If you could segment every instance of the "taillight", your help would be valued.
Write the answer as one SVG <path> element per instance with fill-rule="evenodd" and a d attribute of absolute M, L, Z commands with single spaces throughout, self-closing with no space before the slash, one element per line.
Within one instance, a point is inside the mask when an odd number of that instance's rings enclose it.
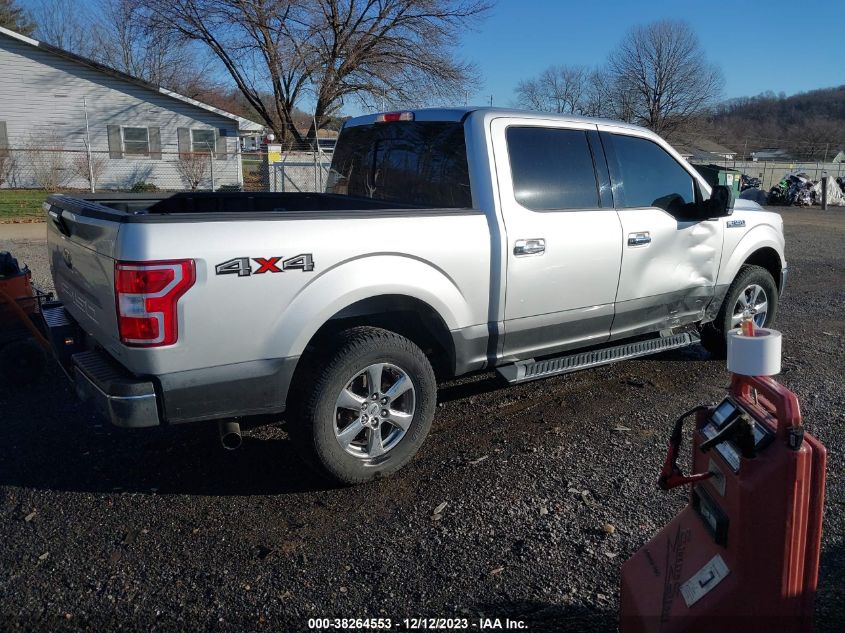
<path fill-rule="evenodd" d="M 146 347 L 172 345 L 178 338 L 177 302 L 195 282 L 195 260 L 169 260 L 144 262 L 115 262 L 115 293 L 120 341 L 129 346 Z"/>

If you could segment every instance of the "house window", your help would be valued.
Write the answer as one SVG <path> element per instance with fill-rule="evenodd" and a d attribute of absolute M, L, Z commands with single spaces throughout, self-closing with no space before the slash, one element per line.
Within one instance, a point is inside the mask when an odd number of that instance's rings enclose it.
<path fill-rule="evenodd" d="M 191 129 L 191 146 L 192 152 L 216 152 L 215 133 L 213 129 Z"/>
<path fill-rule="evenodd" d="M 147 128 L 122 127 L 124 152 L 128 156 L 149 156 L 150 152 L 149 133 Z"/>

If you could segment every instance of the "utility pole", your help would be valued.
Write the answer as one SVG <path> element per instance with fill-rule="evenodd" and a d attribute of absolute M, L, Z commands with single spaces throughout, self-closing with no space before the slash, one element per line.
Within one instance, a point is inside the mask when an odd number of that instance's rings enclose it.
<path fill-rule="evenodd" d="M 215 185 L 214 160 L 214 151 L 210 142 L 207 145 L 209 151 L 211 190 L 213 193 L 216 190 Z"/>
<path fill-rule="evenodd" d="M 86 98 L 83 95 L 83 106 L 86 128 L 85 146 L 86 146 L 87 159 L 89 178 L 90 192 L 95 194 L 95 188 L 96 184 L 94 180 L 90 136 L 89 118 L 88 118 Z"/>
<path fill-rule="evenodd" d="M 489 100 L 490 107 L 494 106 L 493 105 L 493 95 L 490 95 Z"/>

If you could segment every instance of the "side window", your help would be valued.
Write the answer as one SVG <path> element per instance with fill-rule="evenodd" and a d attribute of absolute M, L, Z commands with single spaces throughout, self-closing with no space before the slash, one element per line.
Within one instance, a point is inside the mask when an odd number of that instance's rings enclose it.
<path fill-rule="evenodd" d="M 206 129 L 191 129 L 191 152 L 202 152 L 206 153 L 215 151 L 215 134 L 214 130 Z"/>
<path fill-rule="evenodd" d="M 646 139 L 630 136 L 613 134 L 613 143 L 620 173 L 615 178 L 622 183 L 624 190 L 623 208 L 644 207 L 659 207 L 674 215 L 682 214 L 683 206 L 695 203 L 695 192 L 693 178 L 675 159 L 656 143 Z"/>
<path fill-rule="evenodd" d="M 128 156 L 149 156 L 150 152 L 149 133 L 147 128 L 133 127 L 122 127 L 123 139 L 123 146 L 124 154 Z"/>
<path fill-rule="evenodd" d="M 600 207 L 599 196 L 592 156 L 585 131 L 536 127 L 515 127 L 507 128 L 506 137 L 515 198 L 522 206 L 535 211 L 584 209 Z"/>

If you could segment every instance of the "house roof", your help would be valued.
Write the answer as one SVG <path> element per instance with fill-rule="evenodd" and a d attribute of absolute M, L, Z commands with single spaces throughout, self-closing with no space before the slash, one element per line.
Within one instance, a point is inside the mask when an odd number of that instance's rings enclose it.
<path fill-rule="evenodd" d="M 785 149 L 777 148 L 763 148 L 751 152 L 752 157 L 757 158 L 786 158 L 789 152 Z"/>
<path fill-rule="evenodd" d="M 53 54 L 87 66 L 95 70 L 152 91 L 230 119 L 237 122 L 239 130 L 251 132 L 261 132 L 265 126 L 261 124 L 239 116 L 162 87 L 151 83 L 90 59 L 23 35 L 0 26 L 0 34 Z"/>
<path fill-rule="evenodd" d="M 684 143 L 670 143 L 680 155 L 685 158 L 691 157 L 696 154 L 695 150 L 688 145 Z"/>
<path fill-rule="evenodd" d="M 699 138 L 694 140 L 692 144 L 697 148 L 706 152 L 718 155 L 732 154 L 736 154 L 737 152 L 706 138 Z"/>
<path fill-rule="evenodd" d="M 683 156 L 692 156 L 697 158 L 718 157 L 722 157 L 728 155 L 735 155 L 736 151 L 723 146 L 709 139 L 701 137 L 684 138 L 672 143 L 673 147 Z"/>

